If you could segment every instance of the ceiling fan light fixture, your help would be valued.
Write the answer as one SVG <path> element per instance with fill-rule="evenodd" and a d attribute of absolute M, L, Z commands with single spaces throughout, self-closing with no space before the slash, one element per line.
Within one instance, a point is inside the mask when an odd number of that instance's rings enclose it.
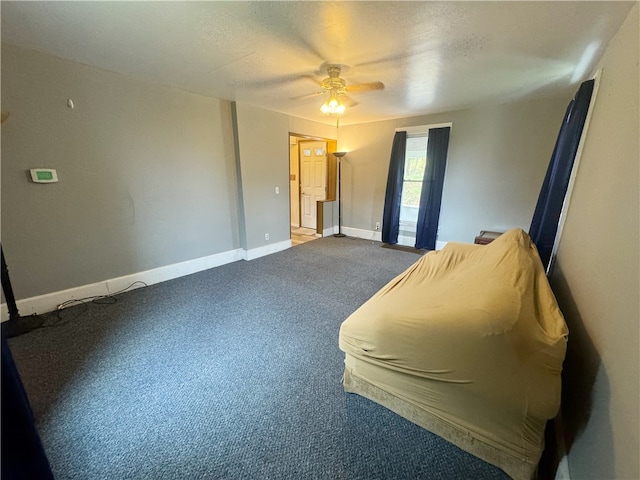
<path fill-rule="evenodd" d="M 328 115 L 334 114 L 336 115 L 340 115 L 344 113 L 346 108 L 345 105 L 340 102 L 335 92 L 331 92 L 329 99 L 322 105 L 320 109 L 323 114 Z"/>

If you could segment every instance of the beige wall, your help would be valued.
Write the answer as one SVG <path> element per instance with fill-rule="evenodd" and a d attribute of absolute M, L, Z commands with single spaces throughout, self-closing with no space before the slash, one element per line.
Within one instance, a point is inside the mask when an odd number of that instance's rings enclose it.
<path fill-rule="evenodd" d="M 2 126 L 2 245 L 9 265 L 16 297 L 20 299 L 70 288 L 232 250 L 239 248 L 237 192 L 230 102 L 145 83 L 129 77 L 2 43 L 2 109 L 12 115 Z M 27 170 L 34 167 L 57 168 L 59 184 L 38 185 L 28 181 Z M 67 107 L 69 97 L 75 104 L 74 110 Z"/>
<path fill-rule="evenodd" d="M 640 393 L 639 387 L 640 291 L 639 271 L 640 263 L 639 130 L 639 77 L 638 62 L 639 14 L 637 3 L 618 33 L 610 42 L 600 62 L 602 77 L 589 128 L 551 282 L 570 329 L 568 349 L 563 375 L 563 418 L 567 434 L 571 479 L 640 479 L 640 425 L 639 421 Z"/>
<path fill-rule="evenodd" d="M 289 184 L 289 116 L 240 103 L 235 103 L 240 173 L 242 185 L 242 203 L 244 214 L 240 221 L 244 223 L 244 232 L 246 236 L 246 249 L 251 250 L 290 239 L 289 202 L 288 188 Z M 274 193 L 277 186 L 280 194 Z M 269 240 L 265 239 L 265 234 L 269 234 Z"/>
<path fill-rule="evenodd" d="M 289 123 L 289 132 L 318 138 L 329 139 L 337 139 L 337 130 L 335 127 L 315 122 L 308 120 L 295 117 L 288 117 Z"/>
<path fill-rule="evenodd" d="M 472 242 L 480 230 L 504 230 L 515 227 L 528 229 L 551 153 L 570 95 L 566 97 L 511 103 L 433 115 L 342 127 L 339 131 L 339 146 L 349 152 L 343 162 L 343 226 L 374 231 L 375 222 L 381 221 L 392 140 L 396 128 L 452 122 L 440 220 L 439 241 L 455 241 Z"/>
<path fill-rule="evenodd" d="M 2 44 L 2 107 L 12 115 L 2 128 L 2 240 L 17 300 L 24 299 L 239 249 L 258 249 L 257 255 L 269 253 L 268 245 L 289 241 L 289 131 L 335 139 L 336 128 L 281 114 L 142 82 L 137 79 L 28 50 Z M 28 180 L 27 169 L 35 167 L 56 168 L 61 182 L 51 185 L 36 185 Z M 69 97 L 75 102 L 74 110 L 67 107 Z"/>

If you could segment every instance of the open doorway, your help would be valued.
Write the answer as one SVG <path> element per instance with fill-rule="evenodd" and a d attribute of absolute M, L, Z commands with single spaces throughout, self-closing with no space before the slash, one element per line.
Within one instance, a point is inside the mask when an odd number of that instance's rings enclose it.
<path fill-rule="evenodd" d="M 332 153 L 336 151 L 337 141 L 332 139 L 321 138 L 291 133 L 290 138 L 290 154 L 289 158 L 290 168 L 290 229 L 292 245 L 296 245 L 322 237 L 324 224 L 323 211 L 323 203 L 332 202 L 336 200 L 336 160 Z"/>

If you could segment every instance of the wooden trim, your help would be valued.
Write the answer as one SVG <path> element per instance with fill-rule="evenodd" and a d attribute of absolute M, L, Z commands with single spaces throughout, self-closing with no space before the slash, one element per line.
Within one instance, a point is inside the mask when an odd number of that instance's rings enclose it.
<path fill-rule="evenodd" d="M 559 219 L 554 243 L 546 272 L 549 277 L 555 264 L 555 259 L 562 235 L 572 196 L 575 182 L 581 160 L 582 153 L 586 139 L 599 88 L 602 71 L 600 68 L 593 77 L 594 85 L 587 113 L 574 159 L 572 168 Z"/>
<path fill-rule="evenodd" d="M 329 148 L 327 145 L 327 150 L 328 154 L 327 159 L 327 191 L 326 200 L 333 201 L 337 200 L 337 159 L 332 153 L 334 152 L 329 153 Z"/>
<path fill-rule="evenodd" d="M 324 220 L 324 209 L 323 207 L 324 201 L 320 200 L 316 202 L 316 211 L 317 209 L 316 216 L 316 233 L 321 234 L 322 234 L 323 230 Z"/>

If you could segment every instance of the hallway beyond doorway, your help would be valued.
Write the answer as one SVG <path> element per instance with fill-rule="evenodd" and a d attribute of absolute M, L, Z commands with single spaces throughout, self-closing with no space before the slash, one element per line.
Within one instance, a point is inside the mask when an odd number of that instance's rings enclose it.
<path fill-rule="evenodd" d="M 291 227 L 291 242 L 292 246 L 294 246 L 314 240 L 322 237 L 318 234 L 316 234 L 316 231 L 310 228 L 298 227 L 300 228 L 295 228 Z"/>

